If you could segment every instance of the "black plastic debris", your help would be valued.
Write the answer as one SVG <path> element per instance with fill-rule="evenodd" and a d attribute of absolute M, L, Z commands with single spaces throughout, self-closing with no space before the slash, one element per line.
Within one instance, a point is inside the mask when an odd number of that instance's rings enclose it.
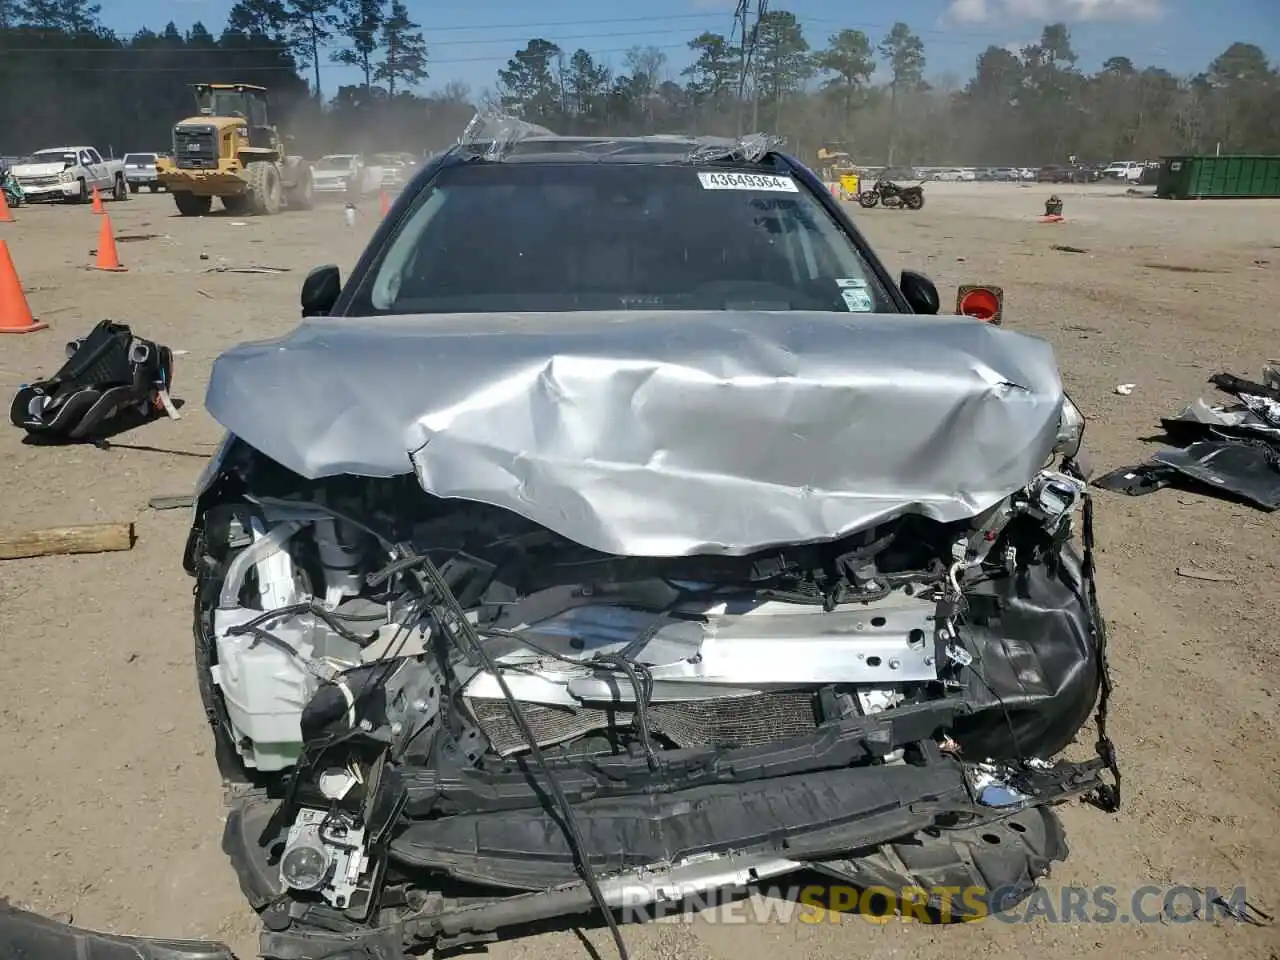
<path fill-rule="evenodd" d="M 1160 421 L 1168 441 L 1177 448 L 1158 452 L 1145 463 L 1112 471 L 1094 481 L 1096 487 L 1139 497 L 1173 485 L 1197 492 L 1212 494 L 1250 504 L 1269 512 L 1280 508 L 1280 371 L 1264 366 L 1263 382 L 1251 381 L 1226 373 L 1215 374 L 1208 381 L 1240 401 L 1231 407 L 1212 406 L 1200 398 L 1186 405 L 1181 411 Z"/>
<path fill-rule="evenodd" d="M 1280 451 L 1263 442 L 1229 441 L 1198 441 L 1185 449 L 1160 451 L 1153 458 L 1156 464 L 1170 468 L 1179 475 L 1214 490 L 1225 492 L 1269 512 L 1280 508 Z"/>

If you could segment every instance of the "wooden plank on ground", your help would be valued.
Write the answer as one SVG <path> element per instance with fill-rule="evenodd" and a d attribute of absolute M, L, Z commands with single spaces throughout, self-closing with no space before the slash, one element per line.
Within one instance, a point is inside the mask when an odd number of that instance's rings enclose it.
<path fill-rule="evenodd" d="M 24 531 L 0 531 L 0 560 L 14 559 L 53 555 L 129 551 L 135 542 L 134 523 L 128 522 L 49 528 Z"/>

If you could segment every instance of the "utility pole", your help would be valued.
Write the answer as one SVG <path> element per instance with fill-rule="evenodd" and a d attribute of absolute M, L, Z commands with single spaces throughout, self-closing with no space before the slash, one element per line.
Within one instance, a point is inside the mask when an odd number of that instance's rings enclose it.
<path fill-rule="evenodd" d="M 745 91 L 747 79 L 752 70 L 760 23 L 762 19 L 768 11 L 768 0 L 738 0 L 734 18 L 734 30 L 739 36 L 740 70 L 738 88 L 738 112 L 737 133 L 742 136 L 745 107 Z M 752 81 L 752 132 L 757 131 L 759 123 L 759 96 L 758 85 Z"/>
<path fill-rule="evenodd" d="M 744 91 L 747 73 L 748 43 L 748 14 L 749 0 L 737 0 L 737 5 L 734 16 L 734 26 L 731 32 L 731 41 L 735 33 L 738 37 L 740 61 L 737 91 L 736 130 L 738 136 L 743 136 Z"/>

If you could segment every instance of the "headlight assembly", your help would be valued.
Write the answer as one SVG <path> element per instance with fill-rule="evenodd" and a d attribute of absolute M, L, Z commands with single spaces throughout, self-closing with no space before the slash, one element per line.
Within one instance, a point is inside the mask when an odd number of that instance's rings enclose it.
<path fill-rule="evenodd" d="M 1079 454 L 1082 444 L 1084 430 L 1086 421 L 1082 413 L 1069 397 L 1064 394 L 1056 443 L 1053 449 L 1054 454 L 1060 454 L 1067 459 L 1073 459 Z"/>

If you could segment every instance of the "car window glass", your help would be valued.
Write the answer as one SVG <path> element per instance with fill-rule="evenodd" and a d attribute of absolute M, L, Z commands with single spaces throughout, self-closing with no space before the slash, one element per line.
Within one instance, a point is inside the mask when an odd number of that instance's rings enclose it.
<path fill-rule="evenodd" d="M 354 312 L 394 313 L 505 310 L 660 309 L 896 310 L 848 235 L 807 190 L 707 189 L 688 165 L 576 164 L 478 164 L 444 170 L 396 232 L 367 289 L 353 301 Z"/>

